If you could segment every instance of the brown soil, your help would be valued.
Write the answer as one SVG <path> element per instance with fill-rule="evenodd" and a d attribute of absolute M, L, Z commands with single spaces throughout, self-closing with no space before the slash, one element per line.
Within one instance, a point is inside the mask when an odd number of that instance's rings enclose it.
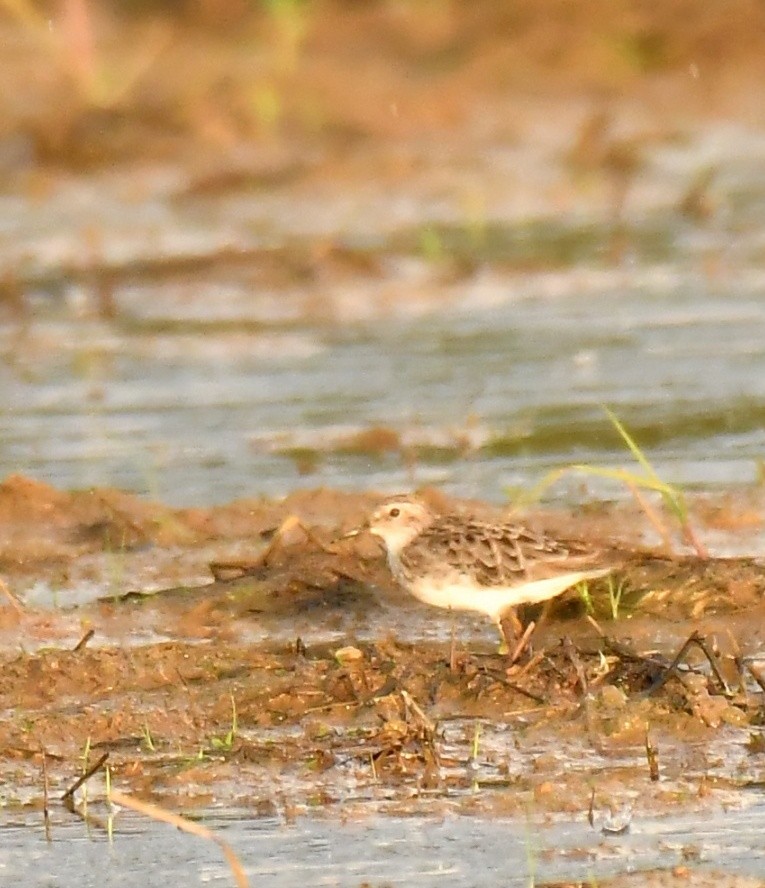
<path fill-rule="evenodd" d="M 765 580 L 755 560 L 676 557 L 632 547 L 645 521 L 632 505 L 594 505 L 575 514 L 539 512 L 527 520 L 561 534 L 619 548 L 624 562 L 616 577 L 623 591 L 615 621 L 606 583 L 591 588 L 594 623 L 576 594 L 567 597 L 537 639 L 531 660 L 510 667 L 479 620 L 479 640 L 469 638 L 470 619 L 458 620 L 450 643 L 448 616 L 416 604 L 393 587 L 377 544 L 368 536 L 340 539 L 379 498 L 324 490 L 298 492 L 278 503 L 252 499 L 217 508 L 172 510 L 108 488 L 68 494 L 16 475 L 0 485 L 0 561 L 7 586 L 0 617 L 2 644 L 0 678 L 0 773 L 18 803 L 43 804 L 43 753 L 52 794 L 60 795 L 80 774 L 86 747 L 89 763 L 106 751 L 115 784 L 178 807 L 222 800 L 255 813 L 289 812 L 348 800 L 397 811 L 448 804 L 468 811 L 521 812 L 531 797 L 542 810 L 586 810 L 594 790 L 596 808 L 627 794 L 652 808 L 694 804 L 729 794 L 755 780 L 762 747 L 762 676 L 745 657 L 760 650 Z M 762 526 L 760 494 L 695 503 L 696 528 Z M 103 598 L 75 609 L 45 609 L 21 603 L 41 581 L 63 593 L 87 580 L 103 591 Z M 484 503 L 452 503 L 433 490 L 422 492 L 444 507 L 496 514 Z M 659 780 L 651 780 L 646 742 L 656 749 Z M 699 634 L 674 669 L 670 661 L 693 631 Z M 200 581 L 210 561 L 221 580 Z M 443 641 L 427 637 L 438 620 L 444 628 Z"/>

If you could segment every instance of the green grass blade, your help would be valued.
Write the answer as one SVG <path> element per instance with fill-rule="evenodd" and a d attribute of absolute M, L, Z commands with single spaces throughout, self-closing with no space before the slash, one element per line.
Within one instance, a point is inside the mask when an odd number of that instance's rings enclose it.
<path fill-rule="evenodd" d="M 646 473 L 646 479 L 650 479 L 653 484 L 648 484 L 644 482 L 641 486 L 658 491 L 662 496 L 666 505 L 675 515 L 682 525 L 687 524 L 687 508 L 683 494 L 675 487 L 661 480 L 653 466 L 641 449 L 615 414 L 605 405 L 604 410 L 612 424 L 623 440 L 636 460 Z M 638 483 L 635 479 L 631 483 Z"/>
<path fill-rule="evenodd" d="M 639 464 L 643 467 L 647 476 L 656 481 L 660 480 L 658 475 L 649 460 L 618 418 L 607 406 L 604 406 L 604 410 L 615 428 Z"/>

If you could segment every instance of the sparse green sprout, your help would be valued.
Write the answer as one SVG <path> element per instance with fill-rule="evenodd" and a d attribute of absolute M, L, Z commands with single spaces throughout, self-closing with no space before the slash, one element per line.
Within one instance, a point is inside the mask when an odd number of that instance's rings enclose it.
<path fill-rule="evenodd" d="M 481 730 L 481 726 L 480 722 L 476 722 L 474 732 L 471 755 L 471 759 L 474 763 L 477 761 L 479 752 L 479 746 Z"/>
<path fill-rule="evenodd" d="M 618 418 L 608 407 L 603 407 L 613 425 L 644 472 L 643 476 L 632 476 L 638 485 L 658 491 L 661 495 L 668 509 L 674 514 L 681 526 L 686 526 L 688 519 L 687 507 L 684 495 L 680 489 L 663 481 L 658 475 L 648 459 Z"/>
<path fill-rule="evenodd" d="M 584 580 L 579 583 L 575 587 L 585 608 L 586 614 L 593 615 L 595 610 L 589 588 L 589 584 L 587 580 Z"/>
<path fill-rule="evenodd" d="M 83 775 L 87 774 L 89 767 L 89 759 L 91 748 L 91 738 L 88 734 L 81 758 L 83 763 L 82 768 Z M 86 780 L 81 787 L 82 810 L 85 816 L 87 816 L 88 804 L 88 782 Z"/>
<path fill-rule="evenodd" d="M 233 748 L 234 741 L 236 738 L 238 726 L 237 719 L 237 711 L 234 697 L 231 694 L 232 718 L 231 727 L 224 737 L 212 737 L 211 744 L 214 749 L 229 751 Z"/>
<path fill-rule="evenodd" d="M 626 588 L 626 582 L 623 578 L 617 582 L 612 575 L 609 575 L 608 580 L 609 604 L 610 602 L 611 616 L 614 621 L 618 620 L 620 604 L 623 594 Z"/>
<path fill-rule="evenodd" d="M 611 617 L 615 622 L 619 617 L 619 613 L 620 605 L 623 595 L 626 590 L 626 582 L 624 579 L 616 580 L 613 575 L 609 575 L 607 579 L 607 584 Z M 575 589 L 578 593 L 587 614 L 593 616 L 595 613 L 595 607 L 590 590 L 588 581 L 585 580 L 576 585 Z"/>
<path fill-rule="evenodd" d="M 685 497 L 679 488 L 662 480 L 658 475 L 649 460 L 617 417 L 609 408 L 603 407 L 610 421 L 642 469 L 642 473 L 580 464 L 573 464 L 551 471 L 525 495 L 515 499 L 516 508 L 537 501 L 545 490 L 565 475 L 574 472 L 605 478 L 623 483 L 631 492 L 651 523 L 663 539 L 667 548 L 671 549 L 670 536 L 660 518 L 641 494 L 641 489 L 659 493 L 665 505 L 678 521 L 683 538 L 696 552 L 699 557 L 706 558 L 708 554 L 704 546 L 697 538 L 690 524 Z"/>
<path fill-rule="evenodd" d="M 142 740 L 145 746 L 150 752 L 155 752 L 156 748 L 149 728 L 147 723 L 144 723 L 143 734 Z"/>
<path fill-rule="evenodd" d="M 436 229 L 430 226 L 425 226 L 421 231 L 419 239 L 420 250 L 424 258 L 430 262 L 437 262 L 443 260 L 445 251 L 442 237 Z"/>

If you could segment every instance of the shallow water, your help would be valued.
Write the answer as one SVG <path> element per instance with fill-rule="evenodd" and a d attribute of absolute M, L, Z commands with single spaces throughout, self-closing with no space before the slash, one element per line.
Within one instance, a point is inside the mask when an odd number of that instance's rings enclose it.
<path fill-rule="evenodd" d="M 527 886 L 531 881 L 603 879 L 612 874 L 683 865 L 703 871 L 723 868 L 728 873 L 760 875 L 765 867 L 765 842 L 761 828 L 763 808 L 757 805 L 709 820 L 693 815 L 658 818 L 635 818 L 625 835 L 604 835 L 588 825 L 584 816 L 542 824 L 530 817 L 528 822 L 447 816 L 438 818 L 390 817 L 338 824 L 308 817 L 286 824 L 274 819 L 221 818 L 211 813 L 202 821 L 233 847 L 253 885 L 292 886 L 305 883 L 342 886 L 375 885 L 496 885 Z M 32 888 L 55 884 L 141 886 L 166 883 L 229 885 L 234 882 L 217 846 L 164 826 L 121 814 L 116 818 L 112 842 L 102 830 L 71 821 L 53 823 L 50 842 L 46 842 L 41 825 L 35 830 L 8 822 L 0 830 L 0 877 L 4 884 L 23 884 Z"/>
<path fill-rule="evenodd" d="M 434 482 L 456 493 L 502 500 L 508 487 L 528 488 L 552 468 L 572 462 L 629 466 L 630 459 L 602 411 L 603 403 L 616 410 L 666 479 L 702 488 L 752 483 L 765 447 L 765 281 L 760 213 L 765 197 L 765 143 L 759 134 L 721 125 L 690 137 L 682 146 L 657 148 L 628 202 L 623 255 L 614 265 L 603 207 L 579 195 L 562 214 L 530 197 L 560 183 L 561 169 L 529 152 L 513 159 L 513 178 L 498 184 L 496 152 L 472 159 L 475 188 L 485 197 L 485 216 L 469 222 L 459 192 L 434 202 L 427 168 L 396 189 L 337 182 L 199 199 L 186 195 L 184 175 L 173 169 L 67 180 L 43 199 L 7 194 L 0 258 L 17 272 L 31 316 L 7 320 L 0 330 L 1 382 L 5 409 L 0 417 L 0 474 L 18 470 L 67 488 L 110 483 L 179 504 L 217 503 L 242 495 L 280 495 L 298 486 L 398 489 Z M 705 163 L 718 163 L 717 214 L 705 225 L 690 224 L 666 201 Z M 112 323 L 92 319 L 93 277 L 107 278 L 118 312 Z M 569 499 L 581 496 L 581 477 L 561 480 L 550 495 Z M 334 265 L 312 255 L 326 240 L 341 251 Z M 599 495 L 622 492 L 588 478 L 587 487 Z M 387 439 L 358 440 L 358 433 L 385 428 Z M 453 175 L 458 183 L 467 158 L 455 151 Z"/>
<path fill-rule="evenodd" d="M 6 366 L 0 472 L 22 471 L 67 488 L 106 483 L 146 492 L 177 505 L 220 502 L 243 495 L 282 494 L 299 485 L 395 489 L 436 482 L 458 494 L 500 499 L 506 486 L 530 486 L 549 469 L 572 462 L 630 466 L 630 460 L 601 408 L 607 403 L 625 422 L 665 478 L 703 488 L 753 483 L 765 444 L 762 428 L 765 391 L 765 278 L 738 287 L 736 294 L 676 275 L 631 286 L 614 273 L 611 285 L 586 288 L 554 297 L 515 295 L 512 285 L 494 281 L 503 301 L 488 308 L 461 307 L 423 317 L 330 328 L 308 323 L 283 335 L 270 333 L 268 349 L 259 348 L 259 334 L 207 333 L 202 341 L 147 334 L 122 335 L 70 325 L 49 332 L 53 345 L 35 361 L 31 379 Z M 409 456 L 396 451 L 369 453 L 352 436 L 376 426 L 392 430 Z M 29 336 L 46 335 L 41 324 Z"/>

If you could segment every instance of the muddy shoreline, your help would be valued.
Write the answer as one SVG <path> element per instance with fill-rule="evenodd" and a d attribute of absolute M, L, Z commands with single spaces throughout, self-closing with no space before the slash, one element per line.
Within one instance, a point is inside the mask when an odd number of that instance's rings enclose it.
<path fill-rule="evenodd" d="M 481 495 L 530 481 L 529 455 L 544 451 L 553 463 L 619 464 L 599 403 L 617 404 L 642 443 L 672 445 L 680 480 L 690 443 L 700 442 L 692 482 L 702 488 L 761 476 L 758 393 L 750 383 L 760 350 L 762 126 L 763 8 L 743 0 L 628 8 L 611 2 L 274 3 L 271 15 L 253 3 L 187 1 L 170 13 L 147 1 L 140 16 L 103 3 L 78 25 L 44 17 L 0 19 L 5 80 L 19 87 L 0 96 L 0 176 L 7 204 L 0 283 L 3 351 L 14 394 L 7 430 L 7 466 L 82 487 L 97 479 L 196 504 L 219 490 L 294 490 L 279 500 L 250 495 L 215 507 L 175 508 L 107 486 L 68 491 L 16 474 L 0 482 L 0 823 L 24 825 L 19 870 L 29 864 L 28 825 L 42 826 L 46 804 L 63 836 L 73 821 L 106 836 L 105 767 L 113 787 L 176 812 L 280 825 L 461 818 L 475 825 L 589 823 L 596 841 L 636 821 L 683 816 L 693 825 L 756 806 L 764 778 L 765 495 L 761 484 L 689 498 L 691 522 L 712 558 L 696 557 L 658 500 L 649 502 L 669 531 L 667 544 L 636 502 L 589 500 L 584 482 L 573 506 L 529 507 L 522 519 L 555 535 L 585 539 L 625 553 L 617 583 L 566 596 L 536 639 L 531 660 L 509 666 L 485 620 L 427 610 L 394 587 L 374 539 L 341 540 L 380 501 L 378 492 L 342 493 L 338 488 L 468 479 L 482 457 L 497 456 Z M 374 376 L 412 395 L 408 404 L 343 387 L 371 353 L 353 349 L 383 328 Z M 508 343 L 539 337 L 512 386 L 494 391 L 490 382 L 508 374 Z M 529 400 L 527 382 L 544 366 L 564 408 L 553 422 L 546 388 Z M 435 504 L 493 517 L 507 510 L 430 491 Z M 403 327 L 418 317 L 437 330 L 394 351 Z M 463 391 L 437 364 L 468 362 L 475 368 Z M 451 324 L 450 309 L 467 315 L 481 305 L 486 326 Z M 676 851 L 680 880 L 700 854 L 691 844 Z M 620 389 L 598 390 L 598 379 L 617 379 L 630 361 L 637 368 Z M 412 353 L 432 358 L 420 379 L 406 376 Z M 339 393 L 373 409 L 349 419 Z M 713 462 L 737 459 L 736 471 L 715 481 Z M 260 368 L 279 352 L 285 372 L 270 377 Z M 179 423 L 173 412 L 192 390 L 193 411 Z M 496 350 L 470 351 L 496 327 Z M 436 385 L 447 399 L 420 416 Z M 596 329 L 615 306 L 622 310 L 612 327 Z M 524 304 L 544 306 L 514 326 Z M 283 395 L 298 364 L 305 378 Z M 541 316 L 560 310 L 559 330 Z M 498 306 L 517 303 L 499 325 Z M 95 765 L 82 789 L 64 795 Z"/>
<path fill-rule="evenodd" d="M 575 594 L 562 603 L 540 636 L 531 662 L 507 668 L 490 626 L 469 617 L 454 620 L 414 602 L 394 588 L 374 539 L 337 540 L 380 499 L 375 495 L 306 490 L 279 501 L 250 500 L 210 509 L 173 510 L 109 488 L 69 494 L 17 475 L 0 484 L 3 579 L 0 642 L 0 763 L 9 811 L 41 808 L 43 752 L 52 796 L 57 796 L 105 751 L 114 786 L 181 810 L 223 803 L 254 816 L 293 816 L 307 812 L 452 812 L 520 816 L 531 798 L 540 813 L 584 812 L 628 799 L 637 810 L 674 812 L 732 803 L 762 778 L 763 679 L 759 664 L 765 580 L 755 557 L 710 561 L 645 547 L 646 519 L 635 505 L 600 503 L 575 512 L 535 510 L 523 518 L 560 535 L 601 540 L 631 553 L 617 610 L 607 586 L 594 586 L 588 604 Z M 692 501 L 692 514 L 700 533 L 758 531 L 762 522 L 761 492 Z M 494 506 L 448 500 L 433 490 L 423 492 L 446 507 L 498 515 Z M 208 563 L 234 560 L 245 574 L 212 579 Z M 274 532 L 292 515 L 311 529 L 311 539 L 295 527 L 274 545 Z M 675 666 L 671 661 L 694 632 L 697 636 Z M 656 750 L 655 774 L 647 754 L 645 745 Z"/>

